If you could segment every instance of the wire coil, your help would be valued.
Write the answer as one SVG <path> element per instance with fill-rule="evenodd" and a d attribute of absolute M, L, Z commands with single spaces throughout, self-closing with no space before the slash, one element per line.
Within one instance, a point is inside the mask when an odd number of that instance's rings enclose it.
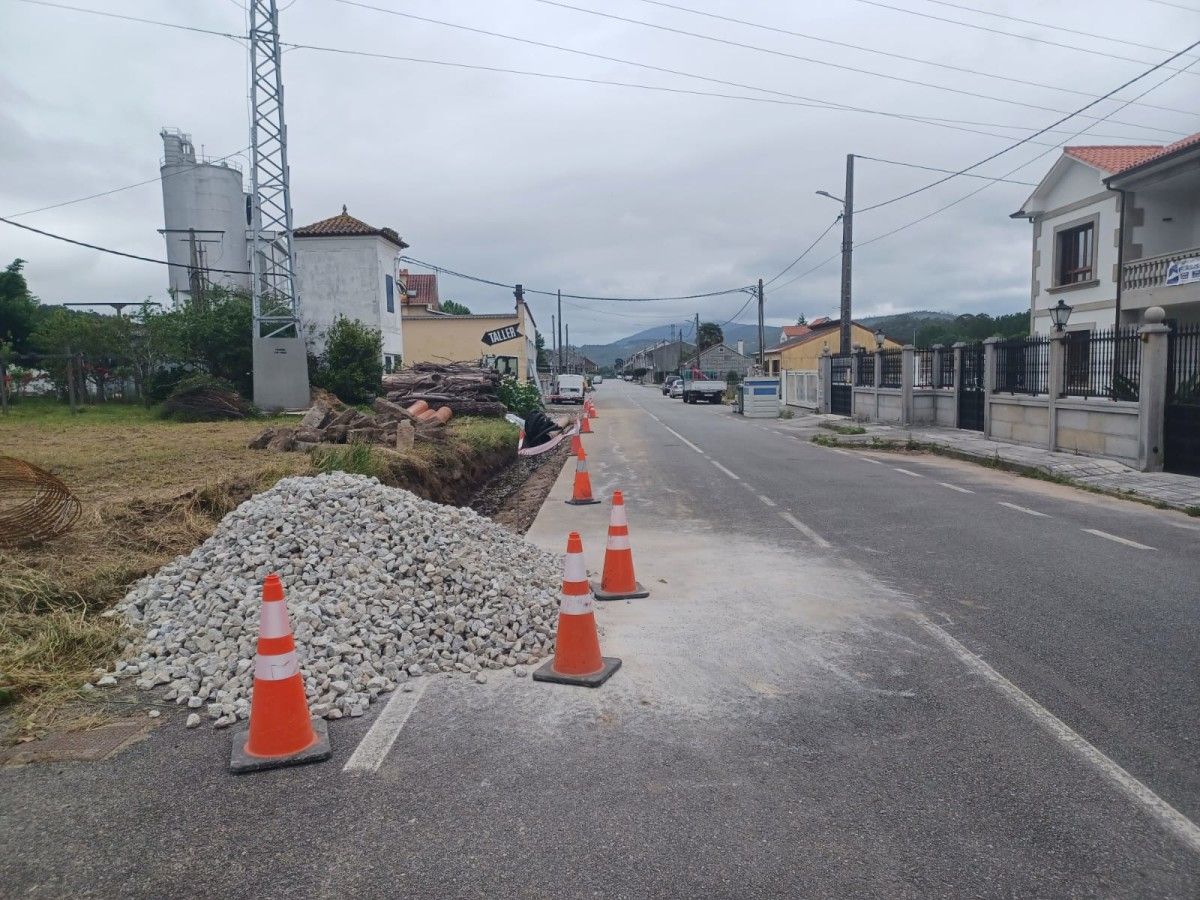
<path fill-rule="evenodd" d="M 62 534 L 71 528 L 81 513 L 81 503 L 60 479 L 48 472 L 23 460 L 0 455 L 0 547 L 12 547 L 45 541 Z"/>

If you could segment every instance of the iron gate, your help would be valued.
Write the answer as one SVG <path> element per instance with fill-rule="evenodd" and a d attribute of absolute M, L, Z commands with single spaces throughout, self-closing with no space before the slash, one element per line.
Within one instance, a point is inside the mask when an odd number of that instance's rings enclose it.
<path fill-rule="evenodd" d="M 980 431 L 984 431 L 984 344 L 976 343 L 961 348 L 958 384 L 958 428 Z"/>
<path fill-rule="evenodd" d="M 853 360 L 851 354 L 846 353 L 832 355 L 831 364 L 831 388 L 830 409 L 831 413 L 848 416 L 852 415 L 853 367 Z"/>
<path fill-rule="evenodd" d="M 1194 324 L 1172 329 L 1168 337 L 1168 367 L 1167 390 L 1164 424 L 1164 467 L 1167 471 L 1190 475 L 1200 475 L 1200 325 Z"/>

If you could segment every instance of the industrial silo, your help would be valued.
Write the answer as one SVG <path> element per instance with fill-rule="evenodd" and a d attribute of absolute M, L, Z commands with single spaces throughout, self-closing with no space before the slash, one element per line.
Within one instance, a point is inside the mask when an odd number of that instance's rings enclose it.
<path fill-rule="evenodd" d="M 169 286 L 177 303 L 189 297 L 200 282 L 248 291 L 251 283 L 250 275 L 228 274 L 217 270 L 248 271 L 246 198 L 240 169 L 230 161 L 213 162 L 197 156 L 190 136 L 174 128 L 161 130 L 165 152 L 160 169 L 164 208 L 164 235 L 168 261 L 173 264 L 169 270 Z"/>

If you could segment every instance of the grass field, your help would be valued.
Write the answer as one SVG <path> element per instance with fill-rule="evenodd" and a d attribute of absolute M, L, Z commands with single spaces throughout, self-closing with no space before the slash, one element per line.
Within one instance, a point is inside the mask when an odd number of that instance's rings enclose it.
<path fill-rule="evenodd" d="M 65 405 L 25 401 L 0 420 L 0 454 L 18 457 L 50 471 L 63 480 L 82 502 L 82 516 L 69 533 L 40 546 L 0 550 L 0 708 L 5 714 L 0 733 L 39 727 L 53 720 L 65 703 L 83 697 L 79 689 L 95 668 L 113 659 L 122 640 L 119 623 L 99 615 L 124 595 L 129 585 L 175 556 L 187 552 L 210 535 L 218 520 L 238 503 L 289 475 L 336 469 L 367 473 L 442 501 L 459 502 L 464 486 L 514 451 L 517 429 L 500 419 L 453 419 L 443 442 L 419 444 L 406 454 L 355 447 L 334 447 L 315 460 L 306 454 L 248 450 L 247 442 L 269 424 L 295 424 L 295 417 L 263 418 L 241 422 L 178 423 L 161 420 L 150 410 L 121 404 L 96 405 L 73 417 Z"/>

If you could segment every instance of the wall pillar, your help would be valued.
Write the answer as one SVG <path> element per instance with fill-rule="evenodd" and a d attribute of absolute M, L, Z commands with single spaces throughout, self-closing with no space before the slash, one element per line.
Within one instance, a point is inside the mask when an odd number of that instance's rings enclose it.
<path fill-rule="evenodd" d="M 1143 313 L 1144 323 L 1137 331 L 1141 341 L 1141 379 L 1139 389 L 1139 468 L 1143 471 L 1162 471 L 1164 459 L 1164 424 L 1168 377 L 1169 328 L 1164 324 L 1165 312 L 1161 307 L 1150 307 Z"/>
<path fill-rule="evenodd" d="M 996 345 L 1000 343 L 1002 339 L 996 336 L 984 339 L 984 368 L 983 377 L 984 397 L 983 401 L 984 411 L 984 433 L 985 437 L 991 438 L 991 397 L 995 389 L 996 351 Z"/>
<path fill-rule="evenodd" d="M 915 347 L 910 344 L 902 346 L 901 397 L 901 424 L 910 425 L 914 420 L 914 402 L 913 395 L 915 384 Z"/>
<path fill-rule="evenodd" d="M 827 346 L 822 348 L 821 354 L 818 361 L 819 381 L 819 394 L 817 400 L 818 413 L 829 414 L 832 394 L 832 356 Z"/>
<path fill-rule="evenodd" d="M 959 395 L 962 388 L 961 382 L 962 358 L 967 343 L 959 341 L 954 343 L 950 351 L 954 357 L 954 364 L 951 382 L 949 386 L 953 388 L 954 406 L 954 424 L 956 428 L 960 427 L 959 412 Z M 986 417 L 987 404 L 985 396 L 985 415 Z"/>
<path fill-rule="evenodd" d="M 941 344 L 933 344 L 930 348 L 932 352 L 932 362 L 931 383 L 934 388 L 941 388 L 951 386 L 942 384 L 942 366 L 943 358 L 946 348 Z"/>
<path fill-rule="evenodd" d="M 1049 370 L 1047 375 L 1048 408 L 1047 415 L 1048 429 L 1047 448 L 1051 451 L 1057 450 L 1057 401 L 1065 394 L 1065 365 L 1067 332 L 1052 332 L 1049 337 Z"/>

